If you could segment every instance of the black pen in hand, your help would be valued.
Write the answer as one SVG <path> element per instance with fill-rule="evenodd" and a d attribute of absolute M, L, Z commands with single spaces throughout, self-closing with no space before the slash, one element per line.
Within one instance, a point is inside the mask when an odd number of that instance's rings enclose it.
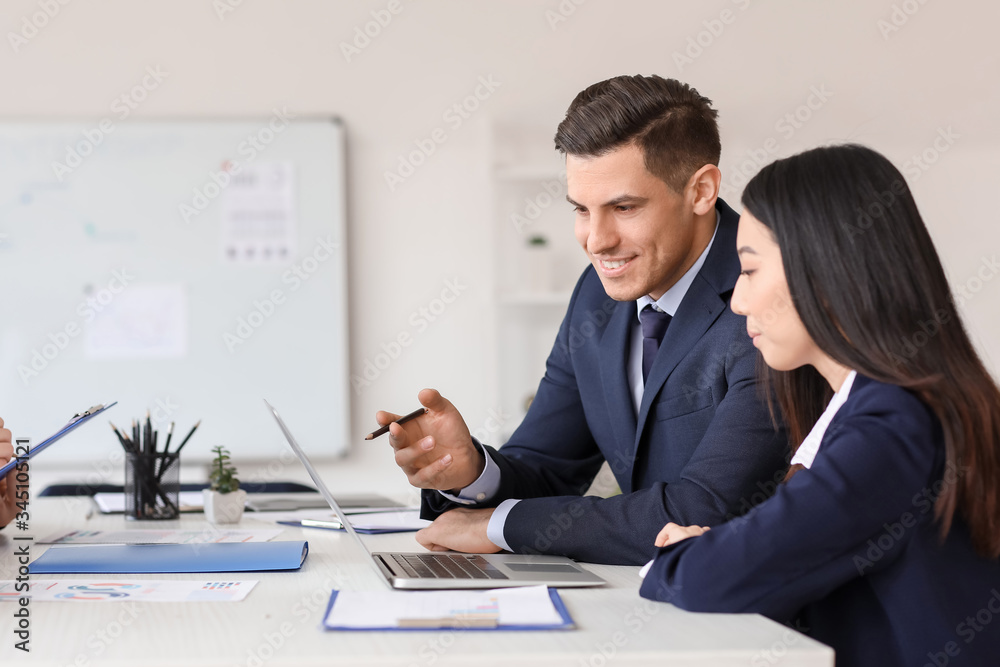
<path fill-rule="evenodd" d="M 393 423 L 401 424 L 416 418 L 428 412 L 427 408 L 420 408 L 380 428 L 364 437 L 365 440 L 371 440 L 389 432 L 389 426 Z"/>

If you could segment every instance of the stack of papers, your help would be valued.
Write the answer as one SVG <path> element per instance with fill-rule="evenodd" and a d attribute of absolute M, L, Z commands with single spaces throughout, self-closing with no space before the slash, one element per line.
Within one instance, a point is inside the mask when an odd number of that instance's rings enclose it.
<path fill-rule="evenodd" d="M 125 513 L 125 494 L 121 492 L 115 492 L 113 493 L 96 493 L 93 498 L 99 509 L 102 514 L 115 513 Z M 191 511 L 198 511 L 203 509 L 203 496 L 201 491 L 186 491 L 178 493 L 178 503 L 180 511 L 190 512 Z"/>

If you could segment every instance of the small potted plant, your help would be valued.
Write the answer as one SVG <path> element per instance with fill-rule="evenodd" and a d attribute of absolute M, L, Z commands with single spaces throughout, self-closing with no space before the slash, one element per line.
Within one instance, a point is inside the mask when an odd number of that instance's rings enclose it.
<path fill-rule="evenodd" d="M 209 475 L 210 488 L 203 490 L 204 511 L 209 521 L 216 524 L 238 523 L 242 516 L 246 500 L 246 492 L 240 489 L 236 468 L 230 464 L 230 458 L 228 450 L 220 445 L 212 449 L 216 456 L 212 463 L 212 469 Z"/>

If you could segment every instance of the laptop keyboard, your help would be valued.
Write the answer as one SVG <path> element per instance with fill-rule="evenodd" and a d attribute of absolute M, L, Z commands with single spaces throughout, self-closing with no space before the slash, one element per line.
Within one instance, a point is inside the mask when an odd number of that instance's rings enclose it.
<path fill-rule="evenodd" d="M 509 578 L 479 555 L 442 554 L 391 554 L 394 561 L 408 576 L 416 578 L 469 579 L 506 579 Z"/>

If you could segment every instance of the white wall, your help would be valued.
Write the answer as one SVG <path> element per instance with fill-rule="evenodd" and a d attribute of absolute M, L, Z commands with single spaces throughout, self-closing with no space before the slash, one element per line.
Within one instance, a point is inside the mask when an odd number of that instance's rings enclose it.
<path fill-rule="evenodd" d="M 339 114 L 348 127 L 352 370 L 356 373 L 400 332 L 416 333 L 414 342 L 367 388 L 354 397 L 352 432 L 365 433 L 379 407 L 408 412 L 420 387 L 435 386 L 453 398 L 474 428 L 484 422 L 495 398 L 492 322 L 490 129 L 494 121 L 554 129 L 575 93 L 590 83 L 621 73 L 657 73 L 691 82 L 720 109 L 726 183 L 739 190 L 735 167 L 772 146 L 770 158 L 829 141 L 857 140 L 886 152 L 907 173 L 954 282 L 980 289 L 964 306 L 971 328 L 994 369 L 1000 358 L 999 282 L 984 262 L 1000 250 L 992 195 L 1000 176 L 1000 56 L 995 37 L 1000 7 L 987 1 L 850 0 L 843 2 L 570 0 L 485 2 L 400 0 L 401 11 L 349 62 L 342 49 L 389 1 L 245 0 L 220 18 L 216 10 L 228 0 L 73 0 L 15 52 L 9 38 L 49 0 L 5 0 L 0 15 L 5 44 L 0 45 L 0 117 L 106 116 L 113 100 L 139 82 L 147 66 L 160 66 L 170 75 L 135 112 L 135 117 L 261 116 L 280 106 L 299 114 Z M 391 192 L 383 175 L 437 127 L 445 128 L 448 140 L 410 177 Z M 442 114 L 476 88 L 479 77 L 491 77 L 501 85 L 461 127 L 452 128 Z M 451 278 L 468 287 L 424 332 L 417 332 L 408 317 L 437 296 Z M 384 443 L 358 447 L 352 463 L 371 475 L 399 482 Z M 815 88 L 829 91 L 824 102 L 813 96 L 809 119 L 791 132 L 781 118 L 809 100 Z M 939 156 L 932 155 L 936 135 L 949 128 L 956 137 Z M 925 171 L 905 162 L 926 150 L 937 160 Z"/>

